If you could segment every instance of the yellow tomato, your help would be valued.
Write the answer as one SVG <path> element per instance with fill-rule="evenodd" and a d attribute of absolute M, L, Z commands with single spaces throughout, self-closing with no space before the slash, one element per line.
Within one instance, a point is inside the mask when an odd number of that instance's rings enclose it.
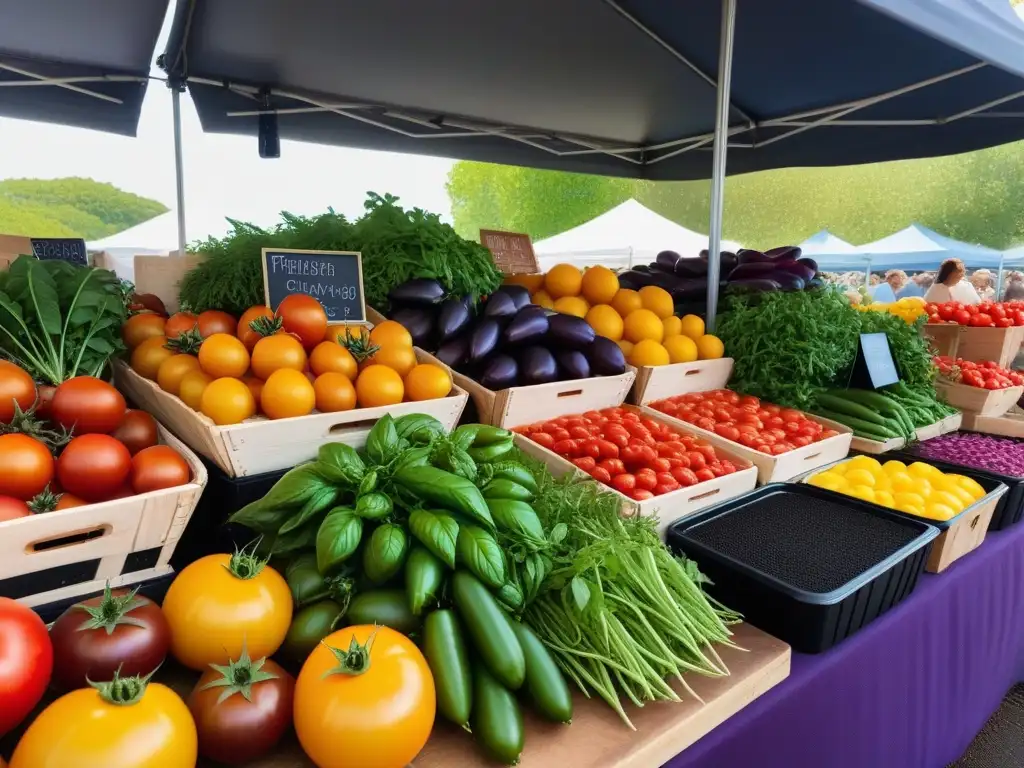
<path fill-rule="evenodd" d="M 907 465 L 901 461 L 895 460 L 888 460 L 882 465 L 882 469 L 889 474 L 897 474 L 895 473 L 905 474 L 907 470 Z"/>
<path fill-rule="evenodd" d="M 555 300 L 553 309 L 558 312 L 582 318 L 584 318 L 589 310 L 589 305 L 586 300 L 581 297 L 575 296 L 567 296 Z"/>
<path fill-rule="evenodd" d="M 674 303 L 671 294 L 663 288 L 652 285 L 643 287 L 638 291 L 643 307 L 653 312 L 661 319 L 667 318 L 673 315 L 674 309 Z"/>
<path fill-rule="evenodd" d="M 611 301 L 619 290 L 619 283 L 618 278 L 612 270 L 603 266 L 596 266 L 587 269 L 583 274 L 581 284 L 581 291 L 583 296 L 591 305 L 598 304 L 606 304 Z"/>
<path fill-rule="evenodd" d="M 188 354 L 175 354 L 163 361 L 159 367 L 156 380 L 159 387 L 170 394 L 179 395 L 181 383 L 186 374 L 200 370 L 200 364 L 197 358 Z"/>
<path fill-rule="evenodd" d="M 622 351 L 627 361 L 632 353 L 633 348 L 634 344 L 627 340 L 623 339 L 616 342 Z"/>
<path fill-rule="evenodd" d="M 288 369 L 281 369 L 273 373 L 265 382 L 260 397 L 260 406 L 263 413 L 271 419 L 280 419 L 308 415 L 314 408 L 316 397 L 314 387 L 305 373 Z"/>
<path fill-rule="evenodd" d="M 920 516 L 924 516 L 924 510 L 923 506 L 916 506 L 898 502 L 894 505 L 894 509 L 909 514 Z"/>
<path fill-rule="evenodd" d="M 539 290 L 531 294 L 531 302 L 546 309 L 554 309 L 554 301 L 550 295 L 544 290 Z"/>
<path fill-rule="evenodd" d="M 555 300 L 569 296 L 578 296 L 581 290 L 583 276 L 578 268 L 569 264 L 558 264 L 545 274 L 544 290 Z"/>
<path fill-rule="evenodd" d="M 876 487 L 875 492 L 875 503 L 892 509 L 895 505 L 894 497 L 892 493 L 882 490 L 878 490 Z"/>
<path fill-rule="evenodd" d="M 238 659 L 245 648 L 253 660 L 273 655 L 283 642 L 291 622 L 293 603 L 290 589 L 282 576 L 249 552 L 239 552 L 234 555 L 216 554 L 201 558 L 179 572 L 167 592 L 162 608 L 171 630 L 171 653 L 182 665 L 201 672 L 211 664 L 227 664 L 230 659 Z"/>
<path fill-rule="evenodd" d="M 404 387 L 403 380 L 394 369 L 381 365 L 370 365 L 361 371 L 355 383 L 356 387 L 357 401 L 360 407 L 378 407 L 399 404 L 404 398 Z"/>
<path fill-rule="evenodd" d="M 919 478 L 918 477 L 913 491 L 927 500 L 933 492 L 933 487 L 928 479 Z"/>
<path fill-rule="evenodd" d="M 962 475 L 955 475 L 956 479 L 960 486 L 970 494 L 975 501 L 986 495 L 984 488 L 973 479 Z"/>
<path fill-rule="evenodd" d="M 959 514 L 966 506 L 962 500 L 956 495 L 944 490 L 934 490 L 929 499 L 929 504 L 941 504 L 949 507 Z"/>
<path fill-rule="evenodd" d="M 696 315 L 689 314 L 681 317 L 681 332 L 692 339 L 696 340 L 705 335 L 705 324 L 703 319 Z"/>
<path fill-rule="evenodd" d="M 401 378 L 407 375 L 417 363 L 416 355 L 414 349 L 410 346 L 394 344 L 384 344 L 371 357 L 363 361 L 359 366 L 361 370 L 371 365 L 380 365 L 389 367 L 396 371 Z"/>
<path fill-rule="evenodd" d="M 324 412 L 334 412 L 350 410 L 356 406 L 356 394 L 354 386 L 351 380 L 343 374 L 333 371 L 329 371 L 318 376 L 314 382 L 315 402 L 317 410 Z"/>
<path fill-rule="evenodd" d="M 154 336 L 144 340 L 133 350 L 130 359 L 130 366 L 139 375 L 151 380 L 156 380 L 160 366 L 165 361 L 176 353 L 165 346 L 168 340 L 166 336 Z"/>
<path fill-rule="evenodd" d="M 307 363 L 307 355 L 300 341 L 294 337 L 286 334 L 278 334 L 259 340 L 254 347 L 251 358 L 252 374 L 265 381 L 274 371 L 285 368 L 300 371 L 305 370 Z M 337 327 L 332 325 L 329 330 Z"/>
<path fill-rule="evenodd" d="M 682 334 L 682 319 L 674 315 L 663 319 L 664 336 L 666 339 L 675 336 Z"/>
<path fill-rule="evenodd" d="M 966 508 L 975 502 L 977 500 L 970 493 L 958 485 L 954 485 L 948 487 L 943 490 L 957 498 L 962 503 L 962 508 Z"/>
<path fill-rule="evenodd" d="M 358 366 L 348 349 L 334 341 L 323 341 L 314 348 L 309 357 L 309 368 L 317 376 L 330 372 L 337 372 L 343 374 L 353 382 L 358 372 Z"/>
<path fill-rule="evenodd" d="M 875 475 L 866 469 L 858 468 L 854 468 L 847 471 L 845 477 L 847 481 L 853 486 L 861 485 L 874 488 L 876 481 Z"/>
<path fill-rule="evenodd" d="M 648 339 L 644 339 L 636 343 L 633 347 L 629 360 L 630 364 L 638 367 L 645 366 L 659 366 L 669 364 L 670 360 L 668 351 L 659 342 Z"/>
<path fill-rule="evenodd" d="M 608 304 L 598 304 L 590 308 L 585 317 L 586 321 L 598 335 L 617 341 L 621 340 L 623 333 L 623 320 L 616 310 Z"/>
<path fill-rule="evenodd" d="M 881 468 L 881 464 L 875 459 L 869 456 L 859 455 L 846 462 L 850 469 L 857 468 L 865 469 L 873 474 L 877 473 Z"/>
<path fill-rule="evenodd" d="M 409 347 L 413 346 L 413 341 L 411 335 L 407 329 L 398 322 L 391 320 L 385 320 L 371 330 L 369 335 L 371 342 L 379 346 L 392 345 L 400 345 Z"/>
<path fill-rule="evenodd" d="M 810 485 L 832 491 L 841 492 L 847 485 L 846 479 L 842 476 L 830 471 L 826 471 L 813 476 L 807 480 Z"/>
<path fill-rule="evenodd" d="M 852 485 L 847 492 L 847 494 L 855 498 L 870 502 L 874 502 L 875 500 L 874 488 L 864 485 Z"/>
<path fill-rule="evenodd" d="M 637 309 L 626 316 L 624 323 L 624 338 L 634 344 L 646 339 L 660 343 L 664 337 L 664 328 L 661 320 L 653 311 L 646 309 Z"/>
<path fill-rule="evenodd" d="M 717 336 L 706 334 L 696 340 L 696 344 L 699 352 L 699 359 L 704 360 L 721 359 L 725 353 L 723 342 Z"/>
<path fill-rule="evenodd" d="M 881 491 L 892 491 L 893 489 L 891 481 L 888 475 L 883 470 L 882 472 L 874 473 L 873 475 L 875 482 L 873 487 L 875 488 L 876 492 Z"/>
<path fill-rule="evenodd" d="M 179 387 L 178 395 L 183 402 L 195 411 L 199 411 L 201 407 L 202 394 L 213 379 L 198 368 L 185 374 L 181 380 Z"/>
<path fill-rule="evenodd" d="M 104 686 L 100 691 L 92 687 L 75 690 L 54 701 L 33 721 L 18 743 L 9 768 L 193 768 L 197 762 L 198 742 L 196 726 L 187 706 L 171 689 L 156 683 L 145 684 L 138 678 L 118 678 L 113 685 Z"/>
<path fill-rule="evenodd" d="M 643 303 L 637 291 L 630 289 L 622 289 L 620 288 L 612 299 L 611 306 L 624 318 L 634 311 L 643 308 Z"/>
<path fill-rule="evenodd" d="M 921 462 L 914 462 L 908 466 L 908 473 L 915 477 L 925 479 L 929 481 L 942 475 L 939 470 L 931 465 Z"/>
<path fill-rule="evenodd" d="M 205 387 L 200 398 L 200 411 L 220 426 L 239 423 L 256 414 L 256 403 L 250 388 L 239 379 L 226 377 L 214 380 Z"/>
<path fill-rule="evenodd" d="M 679 334 L 665 338 L 664 345 L 668 352 L 671 363 L 684 363 L 693 362 L 698 359 L 699 355 L 696 343 L 691 339 L 684 335 Z"/>
<path fill-rule="evenodd" d="M 886 472 L 886 475 L 889 479 L 892 489 L 897 492 L 911 492 L 918 487 L 918 479 L 911 477 L 907 472 Z"/>
<path fill-rule="evenodd" d="M 898 492 L 893 494 L 895 502 L 899 505 L 913 507 L 919 509 L 923 509 L 925 505 L 925 500 L 920 494 L 908 492 Z"/>
<path fill-rule="evenodd" d="M 922 516 L 932 519 L 942 521 L 949 520 L 957 514 L 956 510 L 946 505 L 939 503 L 928 503 L 925 508 Z"/>
<path fill-rule="evenodd" d="M 199 350 L 199 363 L 204 372 L 215 378 L 228 377 L 241 377 L 248 371 L 250 364 L 250 355 L 244 344 L 237 337 L 224 333 L 214 333 L 204 340 Z"/>
<path fill-rule="evenodd" d="M 414 367 L 404 378 L 404 384 L 405 396 L 411 401 L 420 401 L 443 398 L 448 395 L 452 387 L 452 380 L 447 370 L 437 365 L 431 364 L 421 364 Z"/>

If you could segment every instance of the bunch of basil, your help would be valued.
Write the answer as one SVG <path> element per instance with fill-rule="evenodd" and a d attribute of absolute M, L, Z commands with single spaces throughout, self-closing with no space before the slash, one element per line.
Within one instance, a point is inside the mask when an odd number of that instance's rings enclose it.
<path fill-rule="evenodd" d="M 23 368 L 39 383 L 57 385 L 78 375 L 103 376 L 112 357 L 124 348 L 121 338 L 121 327 L 127 316 L 122 284 L 113 272 L 56 260 L 41 261 L 31 256 L 21 256 L 0 274 L 0 354 Z"/>

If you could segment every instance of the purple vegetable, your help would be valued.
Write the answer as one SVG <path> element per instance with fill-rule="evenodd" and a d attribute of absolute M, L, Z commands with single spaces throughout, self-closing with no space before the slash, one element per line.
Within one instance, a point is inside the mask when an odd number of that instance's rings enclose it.
<path fill-rule="evenodd" d="M 681 258 L 677 252 L 669 250 L 658 252 L 655 262 L 669 268 L 670 271 Z"/>
<path fill-rule="evenodd" d="M 464 334 L 444 342 L 438 348 L 435 355 L 441 362 L 453 368 L 458 368 L 467 362 L 470 340 L 470 334 Z"/>
<path fill-rule="evenodd" d="M 786 262 L 784 263 L 776 263 L 775 268 L 779 270 L 793 274 L 800 278 L 806 282 L 814 278 L 816 273 L 807 266 L 799 262 Z"/>
<path fill-rule="evenodd" d="M 674 265 L 674 273 L 682 278 L 697 278 L 706 276 L 707 272 L 707 261 L 699 259 L 681 259 Z"/>
<path fill-rule="evenodd" d="M 393 312 L 390 317 L 408 330 L 413 339 L 414 345 L 423 347 L 429 343 L 430 335 L 434 328 L 433 310 L 419 307 L 408 307 Z"/>
<path fill-rule="evenodd" d="M 494 318 L 502 320 L 509 320 L 517 311 L 515 301 L 511 295 L 507 293 L 497 291 L 489 297 L 484 308 L 484 316 L 490 318 Z"/>
<path fill-rule="evenodd" d="M 728 274 L 728 279 L 731 281 L 763 278 L 775 270 L 775 265 L 770 262 L 752 262 L 739 265 Z"/>
<path fill-rule="evenodd" d="M 468 326 L 472 318 L 471 301 L 469 296 L 448 298 L 441 304 L 436 325 L 438 334 L 441 342 L 446 341 L 463 332 Z"/>
<path fill-rule="evenodd" d="M 728 285 L 729 291 L 752 291 L 756 292 L 765 291 L 780 290 L 781 285 L 772 279 L 762 278 L 753 278 L 751 279 L 744 279 L 735 281 L 731 281 Z"/>
<path fill-rule="evenodd" d="M 503 342 L 510 344 L 536 343 L 543 339 L 548 332 L 549 326 L 549 319 L 544 309 L 535 305 L 529 305 L 518 312 L 503 332 Z"/>
<path fill-rule="evenodd" d="M 596 335 L 594 329 L 583 319 L 570 315 L 558 313 L 549 317 L 549 323 L 548 340 L 551 345 L 571 349 L 586 349 L 594 340 Z"/>
<path fill-rule="evenodd" d="M 750 263 L 763 262 L 769 262 L 773 260 L 763 253 L 752 249 L 740 249 L 737 255 L 739 265 Z"/>
<path fill-rule="evenodd" d="M 476 326 L 471 333 L 467 359 L 471 363 L 476 363 L 481 361 L 493 352 L 497 346 L 501 328 L 499 322 L 493 318 L 483 318 Z"/>
<path fill-rule="evenodd" d="M 592 373 L 596 375 L 606 376 L 615 376 L 624 373 L 626 369 L 626 361 L 623 351 L 614 341 L 602 336 L 597 336 L 587 351 L 587 355 Z"/>
<path fill-rule="evenodd" d="M 547 383 L 557 380 L 558 375 L 557 363 L 554 356 L 548 349 L 538 346 L 532 346 L 524 349 L 519 355 L 520 371 L 520 380 L 527 385 Z"/>
<path fill-rule="evenodd" d="M 561 350 L 556 355 L 556 360 L 559 368 L 560 378 L 565 380 L 572 379 L 582 379 L 589 378 L 591 374 L 590 365 L 586 356 L 581 352 L 577 350 Z"/>
<path fill-rule="evenodd" d="M 796 260 L 801 264 L 811 269 L 817 274 L 818 266 L 815 260 L 808 257 L 803 257 Z"/>
<path fill-rule="evenodd" d="M 508 284 L 501 287 L 494 293 L 505 293 L 511 297 L 517 310 L 522 308 L 531 304 L 531 299 L 530 294 L 527 288 L 520 285 Z"/>
<path fill-rule="evenodd" d="M 940 436 L 913 446 L 910 451 L 925 460 L 934 459 L 969 468 L 989 471 L 1017 478 L 1024 477 L 1024 441 L 1008 438 L 971 433 L 956 432 Z"/>
<path fill-rule="evenodd" d="M 444 298 L 445 288 L 436 280 L 428 278 L 416 278 L 407 281 L 393 288 L 389 294 L 389 299 L 393 304 L 427 306 L 437 304 Z"/>
<path fill-rule="evenodd" d="M 805 281 L 800 277 L 790 272 L 781 270 L 777 270 L 765 276 L 765 279 L 778 283 L 783 290 L 803 290 L 805 286 Z"/>
<path fill-rule="evenodd" d="M 508 355 L 500 354 L 490 359 L 485 366 L 479 380 L 482 385 L 491 390 L 499 390 L 508 388 L 516 385 L 519 371 L 516 361 Z"/>

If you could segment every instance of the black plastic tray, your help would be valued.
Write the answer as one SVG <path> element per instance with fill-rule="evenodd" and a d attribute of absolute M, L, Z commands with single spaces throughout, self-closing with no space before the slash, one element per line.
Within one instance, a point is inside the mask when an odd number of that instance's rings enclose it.
<path fill-rule="evenodd" d="M 848 637 L 906 598 L 913 590 L 925 566 L 931 541 L 940 534 L 938 529 L 924 521 L 894 514 L 883 508 L 811 486 L 779 483 L 766 485 L 749 494 L 722 503 L 677 522 L 667 530 L 668 546 L 696 561 L 702 572 L 713 582 L 708 591 L 727 606 L 742 613 L 748 622 L 788 642 L 797 652 L 821 653 Z M 733 514 L 756 514 L 757 506 L 779 495 L 790 497 L 790 511 L 800 512 L 798 499 L 817 501 L 824 531 L 831 536 L 843 536 L 836 521 L 849 520 L 848 544 L 864 541 L 865 526 L 874 528 L 877 536 L 883 530 L 896 539 L 893 550 L 827 589 L 815 590 L 798 586 L 721 550 L 727 547 L 710 546 L 697 538 L 701 526 Z M 828 552 L 789 551 L 789 560 L 804 563 L 816 556 L 819 569 L 835 568 L 849 554 L 838 547 Z M 793 536 L 780 540 L 798 547 L 798 536 L 810 530 L 805 521 L 795 520 L 790 532 L 781 531 L 777 521 L 772 522 L 780 536 Z M 762 549 L 778 559 L 786 560 L 786 546 L 773 548 L 763 529 L 752 534 Z M 826 514 L 834 519 L 825 522 Z"/>
<path fill-rule="evenodd" d="M 202 459 L 208 473 L 207 485 L 171 558 L 171 565 L 179 571 L 187 565 L 209 554 L 231 552 L 237 547 L 243 546 L 253 540 L 254 534 L 247 527 L 225 523 L 229 516 L 246 505 L 263 497 L 270 489 L 288 470 L 279 470 L 256 475 L 237 478 L 230 477 L 210 461 Z"/>
<path fill-rule="evenodd" d="M 1024 516 L 1024 477 L 1016 477 L 946 461 L 933 459 L 917 455 L 908 450 L 902 450 L 885 455 L 900 460 L 910 459 L 930 463 L 941 469 L 945 466 L 951 471 L 971 477 L 987 488 L 982 478 L 992 481 L 999 482 L 1007 486 L 1008 490 L 999 501 L 989 527 L 990 531 L 1002 530 L 1019 522 Z M 988 435 L 1021 443 L 1024 441 L 1009 437 Z"/>

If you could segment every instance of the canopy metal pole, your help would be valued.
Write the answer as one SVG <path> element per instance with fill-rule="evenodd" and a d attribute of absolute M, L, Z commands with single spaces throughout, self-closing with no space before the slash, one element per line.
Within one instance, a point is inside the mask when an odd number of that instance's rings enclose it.
<path fill-rule="evenodd" d="M 730 97 L 734 34 L 737 0 L 722 0 L 722 7 L 718 72 L 716 116 L 713 150 L 713 167 L 710 204 L 709 249 L 706 323 L 709 333 L 715 330 L 721 266 L 721 247 L 727 148 L 729 137 Z"/>
<path fill-rule="evenodd" d="M 999 265 L 995 290 L 995 301 L 1001 301 L 1002 287 L 1004 275 L 1004 269 L 1005 255 L 1001 255 Z"/>
<path fill-rule="evenodd" d="M 181 127 L 180 89 L 171 87 L 174 139 L 177 219 L 178 231 L 178 244 L 179 256 L 186 256 L 185 198 L 183 163 L 183 153 Z"/>

